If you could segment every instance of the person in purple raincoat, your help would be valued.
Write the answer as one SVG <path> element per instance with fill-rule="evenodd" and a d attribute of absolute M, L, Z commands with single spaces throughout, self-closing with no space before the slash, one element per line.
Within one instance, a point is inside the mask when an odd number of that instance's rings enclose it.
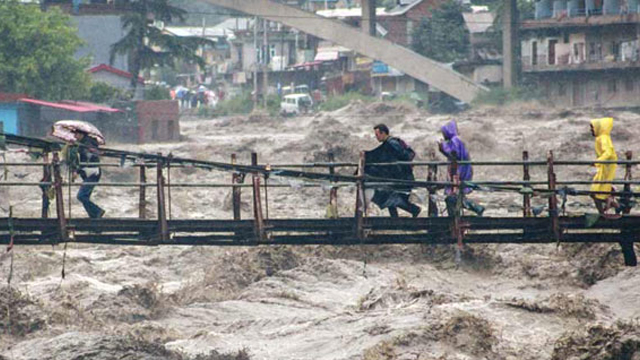
<path fill-rule="evenodd" d="M 438 142 L 439 150 L 448 160 L 467 161 L 471 160 L 469 153 L 465 145 L 459 136 L 456 122 L 453 119 L 440 128 L 445 140 Z M 471 181 L 473 177 L 473 170 L 471 164 L 459 164 L 457 168 L 457 174 L 460 182 Z M 450 216 L 451 215 L 457 199 L 457 195 L 451 187 L 446 187 L 445 191 L 447 207 Z M 463 200 L 463 206 L 475 212 L 478 216 L 482 216 L 484 211 L 484 207 L 473 202 L 465 197 Z M 463 195 L 468 194 L 473 190 L 469 187 L 463 187 Z"/>

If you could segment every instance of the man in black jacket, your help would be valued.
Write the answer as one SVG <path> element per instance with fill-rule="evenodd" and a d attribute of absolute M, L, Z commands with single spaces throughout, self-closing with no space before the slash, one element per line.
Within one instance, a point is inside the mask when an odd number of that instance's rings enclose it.
<path fill-rule="evenodd" d="M 385 179 L 390 179 L 414 181 L 414 177 L 411 165 L 404 164 L 377 166 L 370 164 L 381 163 L 388 163 L 412 161 L 415 155 L 414 151 L 400 139 L 389 135 L 389 128 L 383 124 L 379 124 L 374 127 L 376 139 L 381 143 L 378 147 L 365 153 L 365 174 L 372 177 L 377 177 Z M 409 197 L 413 186 L 404 184 L 389 186 L 382 189 L 376 188 L 372 201 L 382 209 L 388 208 L 391 217 L 398 217 L 397 207 L 412 214 L 413 217 L 417 217 L 421 211 L 420 207 L 410 202 Z"/>
<path fill-rule="evenodd" d="M 100 160 L 98 150 L 99 145 L 97 141 L 83 132 L 78 132 L 77 136 L 79 147 L 78 152 L 80 165 L 76 168 L 76 173 L 81 176 L 83 183 L 77 194 L 77 198 L 83 205 L 90 218 L 100 218 L 104 216 L 105 211 L 90 200 L 92 192 L 95 187 L 95 183 L 99 182 L 101 175 L 101 168 L 97 166 L 86 165 L 93 163 L 99 164 Z"/>

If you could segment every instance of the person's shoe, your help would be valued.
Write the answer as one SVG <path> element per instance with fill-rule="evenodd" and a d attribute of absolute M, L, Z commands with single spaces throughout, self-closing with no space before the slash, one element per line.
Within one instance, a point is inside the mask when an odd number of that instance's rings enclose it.
<path fill-rule="evenodd" d="M 104 217 L 104 216 L 106 212 L 104 209 L 101 209 L 101 211 L 98 215 L 97 218 L 101 218 Z"/>
<path fill-rule="evenodd" d="M 472 211 L 475 212 L 478 217 L 482 217 L 485 210 L 485 207 L 476 203 L 472 201 L 468 200 L 465 205 Z"/>
<path fill-rule="evenodd" d="M 416 205 L 412 211 L 411 213 L 413 218 L 417 218 L 421 212 L 422 211 L 421 207 L 420 207 Z"/>

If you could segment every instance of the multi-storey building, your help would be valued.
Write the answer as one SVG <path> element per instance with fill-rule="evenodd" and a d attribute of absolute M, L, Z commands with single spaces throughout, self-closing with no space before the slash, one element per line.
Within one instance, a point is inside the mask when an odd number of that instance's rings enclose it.
<path fill-rule="evenodd" d="M 535 19 L 524 21 L 521 25 L 521 64 L 524 78 L 535 82 L 548 99 L 555 103 L 570 106 L 596 106 L 615 107 L 640 105 L 640 61 L 639 54 L 640 10 L 637 0 L 559 0 L 552 2 L 548 0 L 541 0 L 536 3 Z"/>

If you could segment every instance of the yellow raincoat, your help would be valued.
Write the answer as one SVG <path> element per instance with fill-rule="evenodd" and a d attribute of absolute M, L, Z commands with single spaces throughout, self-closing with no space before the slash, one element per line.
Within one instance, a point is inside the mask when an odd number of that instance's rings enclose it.
<path fill-rule="evenodd" d="M 591 122 L 596 137 L 595 144 L 595 149 L 597 157 L 597 161 L 614 161 L 618 160 L 610 135 L 613 125 L 613 118 L 592 119 Z M 614 179 L 617 166 L 616 164 L 595 164 L 597 172 L 592 181 L 610 181 Z M 594 183 L 591 187 L 591 191 L 612 192 L 612 184 L 600 184 Z M 595 197 L 601 200 L 605 200 L 610 196 L 606 194 L 596 194 Z"/>

